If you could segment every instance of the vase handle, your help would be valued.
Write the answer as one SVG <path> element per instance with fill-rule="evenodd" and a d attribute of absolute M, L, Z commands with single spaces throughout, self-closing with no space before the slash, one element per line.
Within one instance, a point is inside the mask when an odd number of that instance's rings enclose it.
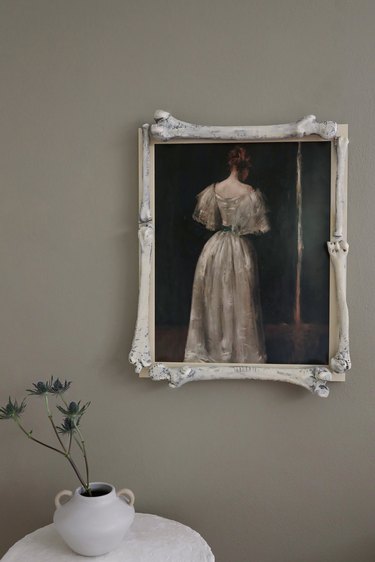
<path fill-rule="evenodd" d="M 60 498 L 64 496 L 70 496 L 70 498 L 73 494 L 73 492 L 69 490 L 62 490 L 64 491 L 60 491 L 56 496 L 54 501 L 55 503 L 56 508 L 57 508 L 61 507 Z"/>
<path fill-rule="evenodd" d="M 117 494 L 117 496 L 119 496 L 123 495 L 130 506 L 133 506 L 135 501 L 135 496 L 133 492 L 129 489 L 123 488 L 125 489 L 121 489 Z"/>

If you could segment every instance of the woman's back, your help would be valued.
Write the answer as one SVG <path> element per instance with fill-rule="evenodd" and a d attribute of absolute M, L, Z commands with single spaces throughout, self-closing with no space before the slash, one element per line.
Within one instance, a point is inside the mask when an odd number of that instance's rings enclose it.
<path fill-rule="evenodd" d="M 220 197 L 225 198 L 232 198 L 240 196 L 252 189 L 248 184 L 245 184 L 236 179 L 235 179 L 230 176 L 222 181 L 215 184 L 215 191 Z"/>

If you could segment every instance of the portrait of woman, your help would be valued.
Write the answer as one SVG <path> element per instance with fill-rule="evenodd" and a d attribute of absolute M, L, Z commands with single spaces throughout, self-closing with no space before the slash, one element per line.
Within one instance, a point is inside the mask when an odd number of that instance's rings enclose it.
<path fill-rule="evenodd" d="M 327 364 L 329 352 L 329 324 L 330 264 L 326 244 L 330 237 L 331 182 L 331 143 L 322 141 L 294 141 L 268 142 L 204 142 L 156 144 L 154 177 L 155 233 L 153 312 L 153 357 L 155 361 L 186 364 L 200 363 L 221 364 Z"/>
<path fill-rule="evenodd" d="M 188 362 L 262 363 L 266 361 L 256 253 L 249 235 L 258 235 L 269 231 L 269 226 L 264 201 L 260 191 L 245 183 L 248 177 L 251 164 L 250 157 L 244 146 L 235 146 L 228 154 L 229 175 L 224 180 L 210 185 L 198 194 L 193 219 L 205 226 L 207 230 L 215 232 L 204 246 L 198 260 L 193 284 L 190 320 L 184 360 Z"/>

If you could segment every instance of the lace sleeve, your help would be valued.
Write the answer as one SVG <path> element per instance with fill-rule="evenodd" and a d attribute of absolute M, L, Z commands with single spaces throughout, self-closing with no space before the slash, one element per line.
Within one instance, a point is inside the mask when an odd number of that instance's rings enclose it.
<path fill-rule="evenodd" d="M 259 190 L 255 190 L 250 188 L 247 197 L 246 197 L 243 205 L 239 208 L 240 214 L 238 222 L 240 235 L 249 234 L 259 234 L 267 232 L 270 230 L 269 220 L 267 215 L 268 211 L 263 196 Z"/>
<path fill-rule="evenodd" d="M 197 195 L 197 203 L 193 215 L 194 220 L 204 225 L 209 230 L 214 231 L 220 228 L 222 221 L 214 190 L 214 185 L 212 184 Z"/>

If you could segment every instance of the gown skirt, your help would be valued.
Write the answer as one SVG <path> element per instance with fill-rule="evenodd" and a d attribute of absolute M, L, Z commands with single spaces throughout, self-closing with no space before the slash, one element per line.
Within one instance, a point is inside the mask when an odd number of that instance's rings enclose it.
<path fill-rule="evenodd" d="M 193 287 L 189 332 L 185 352 L 185 361 L 193 362 L 262 363 L 266 361 L 262 324 L 258 282 L 257 258 L 252 242 L 246 237 L 237 235 L 231 231 L 222 230 L 214 234 L 205 245 L 197 263 Z"/>

